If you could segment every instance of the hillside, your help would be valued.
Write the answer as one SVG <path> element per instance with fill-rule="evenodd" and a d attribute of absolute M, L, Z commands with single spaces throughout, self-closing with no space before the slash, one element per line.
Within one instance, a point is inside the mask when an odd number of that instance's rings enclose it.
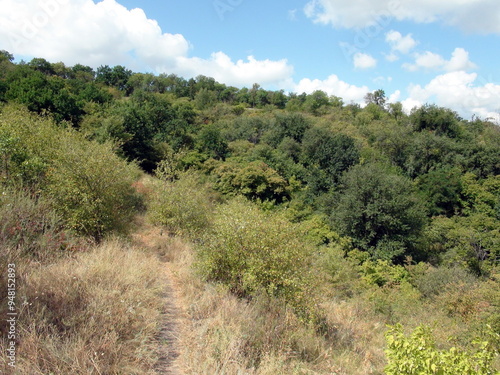
<path fill-rule="evenodd" d="M 121 66 L 93 68 L 37 59 L 16 64 L 8 51 L 0 52 L 0 265 L 2 274 L 0 315 L 16 319 L 2 321 L 1 347 L 3 371 L 15 374 L 416 374 L 498 374 L 500 367 L 500 127 L 484 119 L 465 120 L 449 109 L 429 104 L 405 114 L 400 103 L 388 103 L 383 90 L 367 93 L 364 108 L 318 91 L 308 95 L 264 90 L 256 83 L 251 89 L 230 87 L 203 76 L 187 79 L 172 75 L 137 74 Z"/>

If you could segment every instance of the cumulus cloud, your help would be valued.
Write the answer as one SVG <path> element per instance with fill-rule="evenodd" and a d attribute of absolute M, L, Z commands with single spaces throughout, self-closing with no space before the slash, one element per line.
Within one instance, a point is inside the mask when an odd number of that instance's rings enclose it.
<path fill-rule="evenodd" d="M 250 85 L 256 82 L 263 84 L 277 84 L 290 79 L 294 68 L 285 60 L 274 61 L 268 60 L 258 60 L 250 55 L 246 61 L 240 60 L 235 62 L 223 52 L 215 52 L 208 60 L 189 56 L 192 47 L 183 35 L 163 32 L 156 21 L 148 18 L 142 9 L 137 8 L 130 10 L 113 0 L 103 0 L 97 3 L 91 0 L 3 0 L 0 10 L 0 45 L 15 55 L 42 57 L 50 61 L 63 61 L 70 65 L 80 63 L 96 67 L 100 65 L 125 65 L 134 70 L 174 73 L 188 77 L 202 74 L 213 77 L 222 82 L 233 85 Z"/>
<path fill-rule="evenodd" d="M 364 69 L 372 68 L 376 66 L 377 62 L 377 60 L 370 55 L 364 53 L 358 52 L 354 54 L 353 59 L 354 66 L 355 68 Z"/>
<path fill-rule="evenodd" d="M 388 103 L 394 103 L 399 101 L 400 100 L 401 92 L 400 90 L 396 90 L 394 93 L 390 94 L 388 99 L 387 100 Z"/>
<path fill-rule="evenodd" d="M 215 78 L 217 81 L 229 83 L 237 86 L 250 85 L 254 83 L 265 84 L 275 84 L 279 86 L 285 85 L 293 74 L 293 67 L 289 65 L 286 59 L 277 61 L 269 60 L 257 60 L 252 56 L 248 56 L 247 61 L 240 60 L 233 62 L 229 56 L 222 52 L 217 52 L 212 54 L 210 59 L 182 57 L 177 60 L 177 65 L 174 69 L 178 74 L 188 77 L 196 76 L 201 74 Z"/>
<path fill-rule="evenodd" d="M 408 89 L 408 98 L 401 102 L 406 110 L 411 110 L 411 108 L 421 106 L 422 104 L 434 102 L 441 106 L 451 108 L 465 117 L 469 117 L 474 114 L 483 118 L 498 118 L 499 106 L 498 97 L 500 97 L 500 85 L 492 83 L 475 73 L 467 73 L 463 71 L 456 71 L 437 76 L 424 86 L 418 85 L 411 85 Z"/>
<path fill-rule="evenodd" d="M 451 0 L 422 0 L 418 1 L 402 0 L 359 0 L 355 1 L 349 0 L 311 0 L 306 4 L 304 11 L 307 17 L 311 18 L 314 22 L 333 25 L 334 27 L 351 28 L 358 28 L 376 24 L 382 18 L 393 18 L 400 21 L 405 20 L 421 23 L 440 22 L 455 26 L 467 31 L 483 33 L 500 33 L 500 9 L 498 2 L 490 0 L 463 0 L 459 1 Z"/>
<path fill-rule="evenodd" d="M 386 35 L 386 41 L 391 47 L 391 56 L 395 56 L 396 52 L 403 54 L 407 54 L 417 45 L 417 41 L 413 38 L 411 34 L 404 36 L 399 32 L 394 30 L 390 30 Z M 389 57 L 388 60 L 390 61 L 394 61 L 394 58 Z M 396 57 L 397 60 L 397 54 Z"/>
<path fill-rule="evenodd" d="M 406 63 L 402 66 L 409 71 L 416 71 L 421 69 L 428 70 L 443 70 L 448 72 L 459 71 L 466 71 L 478 67 L 474 63 L 470 61 L 468 52 L 462 48 L 455 48 L 450 59 L 451 60 L 445 60 L 441 55 L 428 51 L 415 54 L 415 60 L 414 64 Z"/>
<path fill-rule="evenodd" d="M 327 79 L 323 80 L 316 79 L 312 80 L 308 78 L 302 79 L 299 83 L 295 85 L 293 91 L 299 93 L 305 92 L 309 94 L 317 90 L 321 90 L 325 92 L 329 95 L 334 95 L 343 98 L 345 102 L 364 103 L 364 96 L 371 90 L 366 86 L 356 86 L 345 82 L 339 79 L 337 75 L 330 75 Z"/>

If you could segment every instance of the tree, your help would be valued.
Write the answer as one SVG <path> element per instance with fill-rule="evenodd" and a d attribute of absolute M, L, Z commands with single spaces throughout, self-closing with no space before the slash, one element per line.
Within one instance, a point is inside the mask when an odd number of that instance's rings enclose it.
<path fill-rule="evenodd" d="M 381 108 L 384 108 L 386 102 L 386 98 L 384 90 L 380 89 L 379 89 L 371 93 L 367 93 L 364 98 L 366 104 L 370 104 L 371 103 L 375 104 Z"/>
<path fill-rule="evenodd" d="M 249 102 L 253 108 L 254 107 L 255 107 L 258 102 L 258 93 L 261 89 L 259 84 L 255 83 L 254 83 L 252 87 L 253 88 L 249 90 Z"/>
<path fill-rule="evenodd" d="M 46 75 L 53 75 L 56 73 L 55 72 L 52 65 L 46 60 L 42 58 L 33 58 L 27 65 L 38 71 Z"/>
<path fill-rule="evenodd" d="M 198 136 L 198 146 L 200 150 L 209 153 L 210 157 L 217 159 L 224 159 L 228 152 L 228 144 L 222 136 L 221 131 L 213 124 L 209 124 L 201 130 Z"/>
<path fill-rule="evenodd" d="M 0 61 L 5 60 L 9 60 L 7 61 L 12 62 L 14 60 L 14 56 L 12 54 L 5 50 L 0 50 Z"/>
<path fill-rule="evenodd" d="M 128 84 L 128 80 L 132 75 L 132 71 L 127 69 L 123 66 L 119 65 L 115 66 L 112 68 L 107 65 L 101 66 L 97 69 L 96 81 L 103 83 L 109 86 L 113 86 L 122 91 L 127 91 L 127 94 L 130 88 Z"/>
<path fill-rule="evenodd" d="M 458 124 L 460 119 L 457 113 L 449 109 L 437 106 L 433 104 L 431 105 L 425 105 L 412 111 L 410 115 L 410 119 L 416 131 L 422 131 L 426 130 L 433 131 L 439 136 L 444 135 L 453 138 L 458 136 L 460 130 Z"/>
<path fill-rule="evenodd" d="M 308 95 L 304 105 L 308 111 L 317 116 L 323 113 L 328 106 L 330 105 L 330 101 L 328 96 L 325 92 L 320 90 L 315 90 L 312 94 Z"/>
<path fill-rule="evenodd" d="M 96 74 L 94 70 L 89 66 L 85 66 L 81 64 L 75 64 L 71 69 L 75 78 L 83 81 L 90 82 L 94 80 Z"/>
<path fill-rule="evenodd" d="M 217 95 L 215 91 L 210 90 L 206 88 L 202 88 L 196 93 L 195 98 L 196 107 L 201 110 L 202 110 L 213 107 L 217 102 Z"/>
<path fill-rule="evenodd" d="M 302 142 L 306 130 L 310 128 L 310 123 L 303 115 L 296 113 L 287 113 L 283 114 L 277 114 L 273 122 L 269 131 L 267 131 L 263 140 L 275 148 L 285 137 L 289 137 L 293 139 L 298 143 Z"/>
<path fill-rule="evenodd" d="M 394 120 L 399 120 L 404 117 L 404 115 L 403 106 L 401 102 L 397 102 L 395 103 L 390 103 L 388 107 L 389 113 L 396 119 Z"/>
<path fill-rule="evenodd" d="M 302 144 L 303 154 L 302 158 L 304 163 L 310 172 L 308 181 L 313 193 L 317 193 L 326 191 L 337 184 L 343 172 L 359 162 L 359 150 L 353 138 L 343 134 L 335 134 L 326 129 L 314 127 L 306 131 L 304 135 Z"/>
<path fill-rule="evenodd" d="M 376 164 L 356 165 L 347 172 L 342 179 L 342 188 L 333 207 L 331 218 L 334 226 L 341 234 L 351 237 L 355 246 L 370 253 L 372 257 L 391 260 L 401 259 L 405 255 L 415 255 L 416 245 L 426 222 L 424 206 L 413 193 L 413 186 L 409 179 L 393 173 L 383 166 Z"/>
<path fill-rule="evenodd" d="M 449 217 L 460 212 L 463 206 L 462 197 L 462 186 L 460 169 L 440 168 L 432 171 L 418 178 L 418 186 L 424 195 L 429 209 L 430 216 L 445 215 Z"/>

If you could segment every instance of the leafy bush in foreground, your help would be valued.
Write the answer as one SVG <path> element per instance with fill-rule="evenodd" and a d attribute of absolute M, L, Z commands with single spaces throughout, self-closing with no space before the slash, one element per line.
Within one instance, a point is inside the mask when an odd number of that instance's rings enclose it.
<path fill-rule="evenodd" d="M 386 351 L 389 362 L 385 369 L 386 375 L 454 375 L 458 374 L 469 375 L 491 375 L 495 374 L 492 364 L 494 358 L 497 354 L 489 342 L 475 342 L 477 348 L 475 352 L 470 352 L 458 349 L 454 347 L 448 350 L 440 350 L 436 348 L 434 339 L 429 328 L 424 326 L 418 326 L 408 338 L 404 335 L 402 326 L 399 324 L 390 328 L 386 335 L 388 347 Z M 491 333 L 491 335 L 497 336 L 498 341 L 498 334 Z"/>
<path fill-rule="evenodd" d="M 73 130 L 58 127 L 48 118 L 33 115 L 25 110 L 13 107 L 5 107 L 0 114 L 0 134 L 4 135 L 3 140 L 11 139 L 9 150 L 5 147 L 12 171 L 20 179 L 19 183 L 35 187 L 54 201 L 54 207 L 62 216 L 67 227 L 80 234 L 92 236 L 99 241 L 106 233 L 115 230 L 123 230 L 130 221 L 138 202 L 137 197 L 131 185 L 138 176 L 138 170 L 134 165 L 128 164 L 116 155 L 111 144 L 100 144 L 86 140 L 83 135 Z M 14 176 L 9 176 L 6 183 L 12 183 Z M 8 169 L 3 172 L 8 176 Z"/>
<path fill-rule="evenodd" d="M 205 242 L 199 249 L 200 266 L 207 279 L 220 282 L 227 285 L 236 295 L 249 296 L 262 290 L 269 295 L 283 298 L 290 303 L 301 313 L 309 314 L 312 300 L 312 276 L 309 272 L 312 252 L 312 247 L 301 239 L 302 234 L 298 225 L 292 224 L 281 215 L 262 212 L 253 204 L 237 199 L 219 207 L 216 211 L 211 232 L 205 238 Z"/>

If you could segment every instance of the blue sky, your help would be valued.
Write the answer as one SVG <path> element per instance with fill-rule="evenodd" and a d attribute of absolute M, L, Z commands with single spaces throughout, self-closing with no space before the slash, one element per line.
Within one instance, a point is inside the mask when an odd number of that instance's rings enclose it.
<path fill-rule="evenodd" d="M 286 1 L 238 0 L 101 0 L 3 0 L 0 12 L 0 47 L 14 54 L 17 60 L 43 57 L 53 62 L 62 61 L 69 65 L 80 63 L 93 66 L 122 64 L 136 71 L 175 73 L 188 78 L 201 74 L 214 77 L 221 82 L 239 87 L 260 83 L 263 88 L 309 93 L 317 89 L 343 98 L 346 103 L 355 102 L 362 104 L 366 92 L 382 88 L 393 101 L 401 101 L 407 110 L 428 102 L 452 108 L 468 119 L 473 115 L 498 119 L 500 108 L 500 42 L 500 3 L 496 0 L 292 0 Z"/>

